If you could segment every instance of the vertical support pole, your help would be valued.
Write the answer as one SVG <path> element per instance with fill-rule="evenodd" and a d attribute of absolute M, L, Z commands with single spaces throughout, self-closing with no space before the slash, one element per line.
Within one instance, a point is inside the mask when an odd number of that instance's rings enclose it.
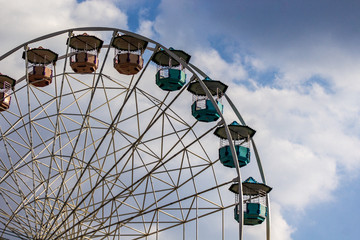
<path fill-rule="evenodd" d="M 156 227 L 156 240 L 159 240 L 159 210 L 157 210 L 156 213 L 157 217 L 155 218 L 157 218 Z"/>
<path fill-rule="evenodd" d="M 33 140 L 32 127 L 31 110 L 30 87 L 28 65 L 29 65 L 28 54 L 27 54 L 29 49 L 28 45 L 24 45 L 25 65 L 25 73 L 27 85 L 27 93 L 28 107 L 29 127 L 29 143 L 31 151 L 31 161 L 32 173 L 33 177 L 32 178 L 34 192 L 35 190 L 35 185 L 36 187 L 35 180 L 35 166 L 34 162 L 35 158 L 35 154 L 33 148 Z M 33 236 L 35 238 L 38 231 L 37 232 L 37 227 L 38 223 L 36 218 L 35 221 L 35 232 Z M 36 202 L 34 202 L 34 214 L 36 217 Z"/>
<path fill-rule="evenodd" d="M 49 181 L 51 173 L 52 165 L 55 160 L 54 156 L 56 143 L 56 140 L 58 137 L 59 145 L 61 145 L 61 138 L 57 135 L 60 131 L 60 114 L 61 98 L 64 84 L 65 74 L 62 75 L 61 80 L 60 89 L 58 92 L 58 83 L 57 78 L 56 69 L 55 65 L 53 65 L 54 69 L 54 82 L 55 88 L 56 110 L 56 120 L 54 130 L 54 135 L 53 137 L 54 141 L 52 145 L 51 152 L 51 156 L 50 165 L 48 173 L 48 177 L 46 180 L 46 187 L 45 194 L 46 198 L 48 196 L 49 186 Z M 47 226 L 50 222 L 44 223 L 45 210 L 45 206 L 43 210 L 42 208 L 42 214 L 40 226 L 44 230 L 42 234 L 47 234 L 47 230 L 48 228 Z M 70 45 L 70 41 L 69 40 L 67 44 L 63 68 L 63 73 L 67 72 L 66 71 L 66 68 L 69 52 Z M 68 38 L 70 38 L 72 34 L 72 31 L 68 31 Z M 62 155 L 62 151 L 60 149 L 60 155 Z M 46 200 L 44 200 L 44 205 L 46 205 Z M 54 205 L 57 204 L 55 199 L 54 204 Z M 52 214 L 53 210 L 52 208 L 50 215 Z M 40 238 L 44 237 L 42 235 L 38 237 Z M 50 204 L 49 207 L 51 207 Z"/>
<path fill-rule="evenodd" d="M 266 200 L 267 208 L 266 225 L 266 240 L 270 240 L 271 239 L 270 235 L 271 237 L 271 226 L 270 211 L 271 211 L 270 207 L 270 203 L 269 194 L 266 194 Z"/>
<path fill-rule="evenodd" d="M 185 224 L 183 224 L 183 240 L 185 240 Z"/>
<path fill-rule="evenodd" d="M 196 196 L 196 240 L 198 240 L 198 196 Z"/>
<path fill-rule="evenodd" d="M 224 209 L 222 209 L 222 240 L 225 240 L 225 226 L 224 213 Z"/>
<path fill-rule="evenodd" d="M 243 195 L 242 186 L 242 182 L 241 177 L 239 172 L 239 200 L 238 206 L 239 216 L 239 240 L 242 240 L 243 238 L 243 220 L 244 216 L 243 207 Z M 236 167 L 239 168 L 239 166 Z M 238 161 L 237 164 L 238 166 Z M 238 170 L 239 171 L 240 173 L 240 170 Z M 234 154 L 233 152 L 232 154 Z"/>

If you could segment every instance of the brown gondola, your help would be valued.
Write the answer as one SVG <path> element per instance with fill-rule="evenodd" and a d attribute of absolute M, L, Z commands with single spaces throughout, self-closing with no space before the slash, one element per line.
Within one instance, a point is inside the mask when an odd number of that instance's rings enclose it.
<path fill-rule="evenodd" d="M 52 67 L 55 63 L 59 55 L 49 49 L 45 49 L 40 46 L 40 47 L 27 50 L 23 54 L 23 59 L 27 60 L 30 64 L 29 68 L 31 69 L 28 75 L 28 79 L 29 83 L 37 87 L 44 87 L 49 85 L 52 81 L 53 72 Z"/>
<path fill-rule="evenodd" d="M 85 34 L 69 37 L 67 43 L 69 45 L 72 51 L 70 59 L 70 65 L 74 72 L 78 73 L 83 74 L 91 73 L 97 70 L 99 61 L 98 56 L 101 48 L 103 44 L 103 41 L 95 36 L 87 35 L 89 34 L 83 33 Z"/>
<path fill-rule="evenodd" d="M 148 42 L 134 37 L 129 35 L 119 35 L 114 38 L 112 45 L 116 50 L 114 60 L 114 67 L 119 73 L 127 75 L 134 75 L 138 73 L 143 67 L 143 60 L 142 56 L 147 46 Z"/>
<path fill-rule="evenodd" d="M 0 73 L 0 111 L 5 111 L 9 109 L 11 101 L 11 95 L 15 85 L 16 81 L 12 78 L 6 75 L 4 75 Z"/>

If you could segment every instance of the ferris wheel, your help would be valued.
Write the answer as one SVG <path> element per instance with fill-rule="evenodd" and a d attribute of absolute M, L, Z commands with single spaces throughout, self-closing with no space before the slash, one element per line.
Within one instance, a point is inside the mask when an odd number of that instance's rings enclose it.
<path fill-rule="evenodd" d="M 214 229 L 219 234 L 211 239 L 226 239 L 226 224 L 231 223 L 239 227 L 239 239 L 242 240 L 244 225 L 266 225 L 266 239 L 270 239 L 270 210 L 269 193 L 271 189 L 267 184 L 253 137 L 256 131 L 247 125 L 227 94 L 228 87 L 224 82 L 212 79 L 191 63 L 191 55 L 182 50 L 169 48 L 141 35 L 115 28 L 88 27 L 68 29 L 43 36 L 24 43 L 0 57 L 0 238 L 13 239 L 204 239 L 207 233 L 211 233 L 208 222 L 216 222 Z M 240 170 L 250 163 L 250 154 L 258 165 L 261 182 L 251 177 L 242 182 Z M 224 116 L 227 110 L 233 112 L 237 119 L 227 120 Z M 227 219 L 225 211 L 230 211 L 234 217 Z"/>

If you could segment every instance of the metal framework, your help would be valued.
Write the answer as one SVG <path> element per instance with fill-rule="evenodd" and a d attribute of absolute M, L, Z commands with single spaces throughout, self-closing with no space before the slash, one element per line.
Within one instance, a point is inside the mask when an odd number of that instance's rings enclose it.
<path fill-rule="evenodd" d="M 93 73 L 84 75 L 73 73 L 69 66 L 70 47 L 66 45 L 52 50 L 62 52 L 54 68 L 53 83 L 45 88 L 39 88 L 28 84 L 28 62 L 25 58 L 24 76 L 17 80 L 10 109 L 0 114 L 0 238 L 40 239 L 159 239 L 168 230 L 174 229 L 181 234 L 171 235 L 170 239 L 201 239 L 201 229 L 208 229 L 202 225 L 202 219 L 217 216 L 220 236 L 212 236 L 217 239 L 225 239 L 225 221 L 235 221 L 224 219 L 224 211 L 234 206 L 233 195 L 227 190 L 233 178 L 229 178 L 218 159 L 216 139 L 212 132 L 220 124 L 224 124 L 230 140 L 230 136 L 223 114 L 219 122 L 209 123 L 197 122 L 190 114 L 191 95 L 184 88 L 175 92 L 164 92 L 154 84 L 155 68 L 151 62 L 152 55 L 160 48 L 179 61 L 186 69 L 193 82 L 207 76 L 194 66 L 184 62 L 162 45 L 150 39 L 124 30 L 112 28 L 90 27 L 70 29 L 49 34 L 22 44 L 0 57 L 1 62 L 21 51 L 26 51 L 35 44 L 43 43 L 50 39 L 62 43 L 75 32 L 80 33 L 85 31 L 106 36 L 100 55 L 99 69 Z M 132 76 L 119 75 L 112 67 L 111 41 L 118 33 L 130 35 L 148 41 L 143 71 Z M 254 142 L 253 143 L 260 172 L 265 184 L 265 178 Z M 225 95 L 232 109 L 243 123 L 242 118 L 229 98 Z M 242 239 L 242 221 L 239 225 L 239 239 Z M 235 173 L 242 183 L 240 171 L 238 166 Z M 270 222 L 268 218 L 268 236 L 270 240 Z"/>

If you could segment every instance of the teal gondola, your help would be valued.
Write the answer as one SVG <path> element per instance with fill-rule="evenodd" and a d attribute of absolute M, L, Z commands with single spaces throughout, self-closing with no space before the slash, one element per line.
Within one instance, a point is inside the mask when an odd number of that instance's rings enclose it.
<path fill-rule="evenodd" d="M 204 122 L 210 122 L 217 121 L 220 117 L 220 113 L 223 113 L 223 105 L 221 101 L 221 97 L 226 91 L 228 86 L 217 80 L 212 80 L 207 76 L 203 81 L 203 82 L 214 98 L 217 105 L 214 105 L 210 99 L 206 94 L 199 81 L 195 81 L 189 84 L 187 90 L 193 94 L 193 102 L 191 108 L 192 115 L 199 121 Z"/>
<path fill-rule="evenodd" d="M 186 82 L 186 78 L 185 69 L 183 65 L 168 54 L 165 50 L 161 49 L 161 50 L 155 53 L 152 59 L 153 62 L 157 64 L 156 83 L 162 90 L 167 91 L 173 91 L 180 90 L 184 86 Z M 191 56 L 185 52 L 181 50 L 176 50 L 172 48 L 169 48 L 169 51 L 173 53 L 186 63 L 189 63 Z"/>
<path fill-rule="evenodd" d="M 250 140 L 254 135 L 256 131 L 251 128 L 247 126 L 240 125 L 234 120 L 228 127 L 234 144 L 235 150 L 238 160 L 239 166 L 242 167 L 246 166 L 250 161 Z M 235 168 L 235 164 L 233 158 L 231 150 L 224 126 L 220 126 L 215 130 L 214 134 L 220 138 L 219 159 L 222 164 L 227 167 L 231 168 Z"/>
<path fill-rule="evenodd" d="M 258 225 L 264 222 L 268 215 L 268 209 L 266 200 L 266 196 L 272 189 L 272 188 L 262 183 L 257 182 L 254 178 L 250 177 L 245 180 L 242 184 L 244 200 L 243 204 L 244 218 L 244 225 Z M 234 219 L 239 222 L 239 208 L 238 202 L 234 209 Z M 235 194 L 239 194 L 238 183 L 234 183 L 229 189 L 231 191 L 235 193 Z"/>

